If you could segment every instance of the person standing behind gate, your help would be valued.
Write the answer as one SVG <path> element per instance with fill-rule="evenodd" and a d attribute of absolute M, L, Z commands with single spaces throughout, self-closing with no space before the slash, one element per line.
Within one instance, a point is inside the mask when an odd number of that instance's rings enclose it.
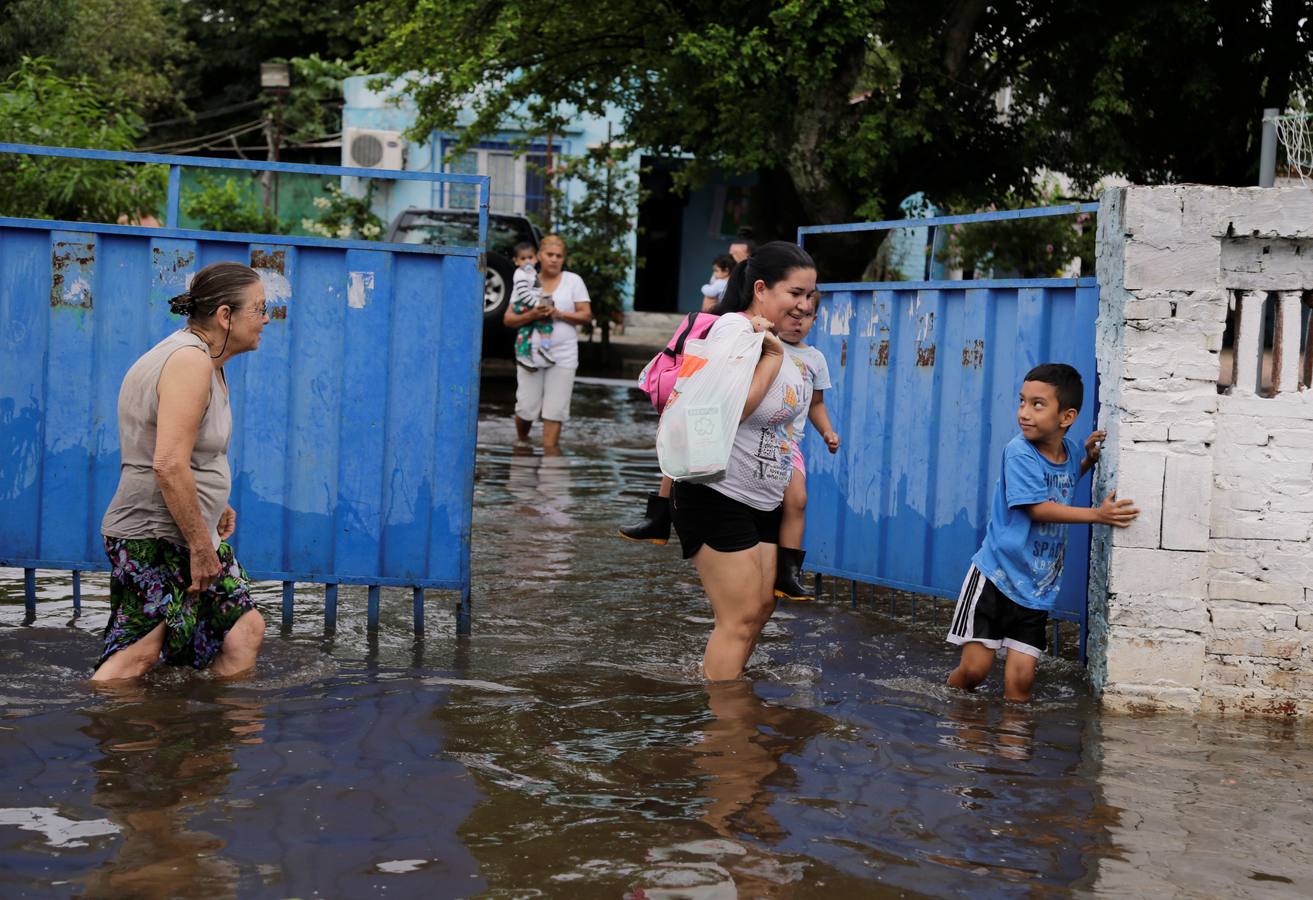
<path fill-rule="evenodd" d="M 119 485 L 101 524 L 105 547 L 111 563 L 111 611 L 104 635 L 104 648 L 92 679 L 99 681 L 142 676 L 158 662 L 234 675 L 254 667 L 266 624 L 249 592 L 249 580 L 227 541 L 235 531 L 236 513 L 228 503 L 231 481 L 227 452 L 233 427 L 224 364 L 236 355 L 257 349 L 267 317 L 263 287 L 255 270 L 238 263 L 220 261 L 196 273 L 188 291 L 169 301 L 174 313 L 187 316 L 187 326 L 167 337 L 135 362 L 124 377 L 118 400 L 118 428 L 122 459 Z"/>
<path fill-rule="evenodd" d="M 948 678 L 948 685 L 971 691 L 988 677 L 998 648 L 1005 648 L 1004 699 L 1030 701 L 1039 656 L 1045 651 L 1048 613 L 1054 609 L 1061 583 L 1068 524 L 1102 524 L 1127 528 L 1139 513 L 1130 499 L 1117 500 L 1115 490 L 1096 509 L 1071 506 L 1078 482 L 1099 459 L 1104 431 L 1094 431 L 1085 441 L 1083 459 L 1078 445 L 1065 435 L 1078 416 L 1083 400 L 1083 383 L 1078 371 L 1069 365 L 1049 363 L 1034 367 L 1023 379 L 1017 416 L 1020 432 L 1005 448 L 1001 476 L 996 484 L 984 542 L 970 562 L 946 640 L 963 648 L 960 663 Z"/>
<path fill-rule="evenodd" d="M 673 524 L 679 536 L 684 558 L 693 560 L 714 612 L 715 623 L 704 654 L 704 676 L 714 681 L 738 678 L 752 653 L 763 628 L 775 609 L 774 587 L 782 501 L 793 470 L 791 433 L 797 420 L 805 414 L 803 372 L 795 365 L 784 365 L 784 347 L 774 333 L 791 311 L 810 308 L 817 272 L 810 256 L 795 243 L 777 241 L 760 246 L 754 256 L 736 265 L 720 305 L 713 311 L 721 316 L 708 333 L 708 343 L 730 338 L 738 332 L 763 330 L 766 334 L 723 479 L 710 483 L 675 482 L 671 500 Z"/>
<path fill-rule="evenodd" d="M 591 322 L 591 306 L 587 288 L 577 274 L 563 270 L 567 249 L 562 238 L 553 234 L 544 237 L 539 243 L 540 286 L 543 304 L 519 313 L 509 306 L 503 318 L 506 327 L 518 329 L 540 319 L 550 318 L 554 324 L 550 339 L 552 364 L 533 368 L 517 363 L 516 369 L 517 381 L 515 420 L 517 435 L 520 440 L 528 440 L 533 423 L 541 416 L 543 423 L 543 448 L 558 447 L 562 424 L 568 419 L 575 374 L 578 364 L 578 341 L 575 326 Z"/>
<path fill-rule="evenodd" d="M 730 273 L 736 264 L 735 260 L 727 254 L 716 257 L 713 261 L 711 278 L 708 283 L 701 288 L 702 298 L 701 311 L 710 312 L 721 301 Z"/>

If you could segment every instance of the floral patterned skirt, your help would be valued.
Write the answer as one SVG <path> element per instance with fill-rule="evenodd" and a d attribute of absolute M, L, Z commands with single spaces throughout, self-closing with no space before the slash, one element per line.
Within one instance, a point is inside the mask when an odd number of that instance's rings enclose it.
<path fill-rule="evenodd" d="M 108 657 L 142 639 L 162 623 L 167 627 L 159 661 L 172 665 L 203 669 L 210 665 L 221 648 L 225 636 L 242 615 L 257 607 L 249 592 L 249 578 L 235 558 L 231 545 L 222 541 L 217 550 L 221 573 L 207 590 L 198 595 L 189 595 L 186 589 L 191 583 L 189 549 L 162 539 L 131 539 L 104 537 L 105 548 L 111 562 L 110 617 L 104 635 L 104 649 L 96 666 L 100 666 Z"/>

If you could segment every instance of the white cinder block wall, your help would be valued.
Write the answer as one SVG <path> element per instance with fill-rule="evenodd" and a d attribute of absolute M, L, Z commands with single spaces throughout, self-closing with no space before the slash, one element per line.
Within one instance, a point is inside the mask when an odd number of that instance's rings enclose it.
<path fill-rule="evenodd" d="M 1116 708 L 1149 706 L 1313 716 L 1313 403 L 1308 358 L 1300 355 L 1301 306 L 1313 302 L 1313 189 L 1172 186 L 1115 188 L 1101 196 L 1097 268 L 1101 296 L 1097 354 L 1101 386 L 1100 425 L 1110 432 L 1101 464 L 1095 472 L 1095 494 L 1101 498 L 1112 487 L 1142 509 L 1140 521 L 1126 530 L 1095 529 L 1090 588 L 1090 671 L 1106 705 Z M 1226 394 L 1217 391 L 1228 306 L 1236 306 L 1234 385 Z M 1262 304 L 1276 306 L 1276 345 L 1269 353 L 1273 386 L 1262 392 Z"/>

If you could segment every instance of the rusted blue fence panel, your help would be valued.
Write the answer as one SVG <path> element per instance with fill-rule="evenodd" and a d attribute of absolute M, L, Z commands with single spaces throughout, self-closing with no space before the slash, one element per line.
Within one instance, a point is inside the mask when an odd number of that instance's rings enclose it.
<path fill-rule="evenodd" d="M 956 597 L 970 559 L 982 541 L 1005 444 L 1017 435 L 1017 394 L 1025 372 L 1040 362 L 1067 362 L 1081 371 L 1087 389 L 1082 411 L 1070 434 L 1079 444 L 1091 432 L 1097 411 L 1095 348 L 1098 290 L 1094 278 L 842 284 L 821 284 L 823 297 L 810 341 L 826 354 L 834 386 L 825 399 L 843 440 L 843 451 L 831 457 L 814 428 L 807 435 L 807 568 L 816 572 L 940 597 Z M 1090 529 L 1074 526 L 1070 529 L 1057 618 L 1079 623 L 1083 656 Z M 941 224 L 1032 216 L 1043 210 L 947 218 Z M 806 228 L 799 234 L 898 227 L 905 223 L 873 223 L 868 225 Z M 1077 503 L 1089 504 L 1090 480 L 1083 479 Z M 1047 215 L 1093 210 L 1093 204 L 1047 211 Z M 927 220 L 909 220 L 906 227 L 925 227 Z"/>
<path fill-rule="evenodd" d="M 371 627 L 377 622 L 378 586 L 412 586 L 416 629 L 422 629 L 423 589 L 459 590 L 458 628 L 469 630 L 470 537 L 483 287 L 478 248 L 452 248 L 0 218 L 0 565 L 81 571 L 106 569 L 98 525 L 118 482 L 117 404 L 122 375 L 141 354 L 183 323 L 167 306 L 198 269 L 222 259 L 248 263 L 263 275 L 271 320 L 257 350 L 227 364 L 233 411 L 232 471 L 238 557 L 256 579 L 285 581 L 284 620 L 290 622 L 292 581 L 327 584 L 326 623 L 334 623 L 337 584 L 369 585 Z M 367 173 L 374 176 L 414 176 L 476 183 L 486 206 L 488 179 L 425 173 Z M 162 158 L 172 165 L 239 167 L 234 161 Z M 332 174 L 358 171 L 298 166 Z M 139 162 L 161 158 L 116 154 Z"/>

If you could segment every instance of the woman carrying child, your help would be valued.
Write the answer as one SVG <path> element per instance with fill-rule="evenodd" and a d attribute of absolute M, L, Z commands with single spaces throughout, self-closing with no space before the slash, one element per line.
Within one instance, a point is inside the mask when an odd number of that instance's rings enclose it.
<path fill-rule="evenodd" d="M 798 365 L 784 365 L 784 348 L 776 334 L 790 313 L 810 308 L 816 281 L 815 263 L 803 249 L 790 242 L 776 241 L 761 246 L 754 256 L 736 265 L 716 312 L 721 316 L 706 337 L 710 344 L 745 331 L 765 332 L 762 353 L 755 370 L 724 478 L 711 484 L 675 483 L 672 493 L 672 518 L 686 559 L 692 558 L 711 603 L 715 622 L 704 656 L 704 675 L 712 681 L 737 679 L 754 649 L 764 625 L 774 611 L 777 554 L 783 499 L 793 471 L 793 433 L 798 421 L 808 413 L 806 376 Z"/>
<path fill-rule="evenodd" d="M 516 358 L 517 387 L 515 411 L 517 438 L 528 441 L 533 422 L 542 416 L 544 448 L 557 448 L 563 422 L 568 420 L 578 356 L 577 326 L 591 321 L 590 299 L 585 285 L 577 274 L 563 270 L 566 254 L 565 242 L 558 235 L 546 235 L 538 248 L 539 277 L 536 286 L 530 273 L 534 261 L 531 246 L 520 245 L 516 250 L 515 294 L 503 317 L 506 327 L 517 329 Z"/>
<path fill-rule="evenodd" d="M 808 307 L 795 309 L 785 317 L 779 332 L 788 359 L 803 372 L 805 385 L 802 406 L 809 411 L 805 418 L 798 420 L 791 436 L 794 447 L 792 458 L 792 476 L 784 496 L 780 533 L 778 573 L 774 592 L 776 597 L 800 601 L 813 601 L 816 595 L 804 586 L 801 575 L 805 552 L 801 549 L 807 498 L 806 487 L 806 472 L 802 446 L 807 420 L 817 428 L 831 454 L 836 453 L 840 445 L 840 436 L 833 429 L 824 401 L 824 391 L 831 388 L 828 365 L 821 350 L 803 343 L 815 322 L 820 294 L 815 292 Z"/>

